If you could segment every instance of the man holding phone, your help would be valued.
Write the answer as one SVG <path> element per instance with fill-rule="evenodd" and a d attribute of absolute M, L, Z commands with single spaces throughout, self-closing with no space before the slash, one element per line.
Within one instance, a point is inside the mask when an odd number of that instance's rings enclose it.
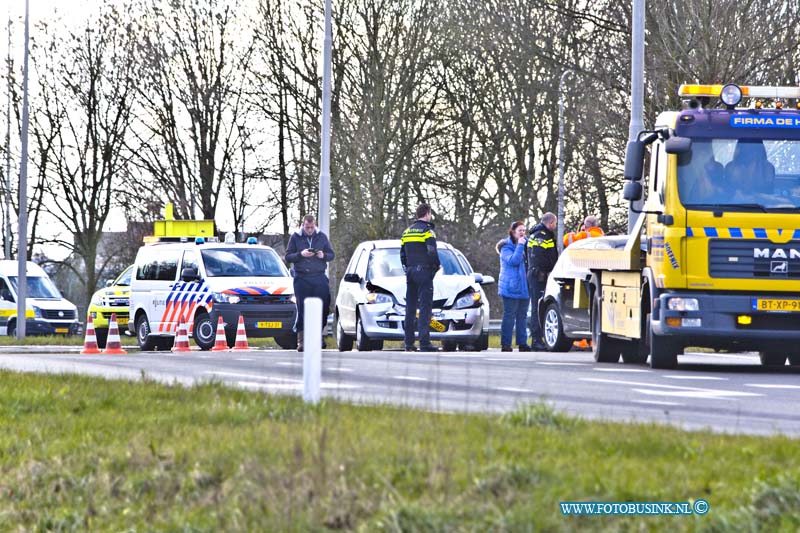
<path fill-rule="evenodd" d="M 304 215 L 300 229 L 291 235 L 285 255 L 285 259 L 287 263 L 293 264 L 292 270 L 294 278 L 294 291 L 297 309 L 297 319 L 295 327 L 298 339 L 298 351 L 303 351 L 304 303 L 305 298 L 317 297 L 322 300 L 322 320 L 323 338 L 331 301 L 331 295 L 328 277 L 326 276 L 327 263 L 333 260 L 335 255 L 329 240 L 325 234 L 317 230 L 316 221 L 314 215 Z M 325 344 L 323 339 L 323 348 Z"/>

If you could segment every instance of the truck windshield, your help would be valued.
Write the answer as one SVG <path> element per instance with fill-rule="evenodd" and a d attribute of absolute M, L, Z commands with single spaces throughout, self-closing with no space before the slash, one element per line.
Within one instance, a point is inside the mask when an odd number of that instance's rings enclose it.
<path fill-rule="evenodd" d="M 26 277 L 27 283 L 27 298 L 52 299 L 61 299 L 61 294 L 49 278 L 45 277 Z M 9 279 L 14 290 L 18 294 L 18 276 L 10 276 Z"/>
<path fill-rule="evenodd" d="M 201 252 L 207 277 L 247 277 L 251 276 L 266 277 L 288 277 L 289 273 L 275 252 L 268 249 L 246 248 L 228 248 L 224 249 L 206 249 Z"/>
<path fill-rule="evenodd" d="M 693 138 L 691 152 L 678 155 L 678 187 L 680 200 L 685 207 L 704 210 L 722 210 L 787 211 L 800 210 L 800 140 L 766 140 L 746 138 L 738 139 L 720 139 Z"/>
<path fill-rule="evenodd" d="M 370 254 L 367 275 L 367 279 L 369 280 L 381 277 L 405 276 L 401 261 L 399 248 L 383 248 L 374 250 Z M 438 252 L 439 259 L 442 266 L 444 275 L 465 275 L 466 273 L 463 266 L 456 257 L 450 250 L 440 250 Z"/>

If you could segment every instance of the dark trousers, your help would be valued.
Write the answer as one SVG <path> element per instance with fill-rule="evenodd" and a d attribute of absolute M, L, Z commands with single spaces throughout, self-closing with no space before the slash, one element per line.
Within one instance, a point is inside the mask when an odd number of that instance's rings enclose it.
<path fill-rule="evenodd" d="M 295 326 L 296 331 L 302 331 L 304 328 L 304 299 L 311 297 L 319 297 L 322 301 L 322 320 L 321 324 L 323 332 L 327 324 L 327 314 L 328 316 L 331 300 L 331 296 L 328 278 L 324 273 L 315 275 L 295 277 L 293 284 L 296 301 L 297 311 L 297 316 Z"/>
<path fill-rule="evenodd" d="M 538 346 L 543 344 L 543 336 L 538 315 L 539 301 L 543 296 L 546 284 L 546 275 L 543 280 L 539 280 L 534 276 L 529 276 L 528 280 L 531 305 L 531 319 L 529 327 L 533 344 Z"/>
<path fill-rule="evenodd" d="M 420 346 L 430 346 L 430 324 L 433 296 L 433 273 L 429 268 L 417 267 L 409 267 L 406 275 L 407 281 L 405 326 L 405 343 L 408 347 L 414 344 L 416 326 L 415 321 L 417 308 L 419 310 L 418 322 Z"/>

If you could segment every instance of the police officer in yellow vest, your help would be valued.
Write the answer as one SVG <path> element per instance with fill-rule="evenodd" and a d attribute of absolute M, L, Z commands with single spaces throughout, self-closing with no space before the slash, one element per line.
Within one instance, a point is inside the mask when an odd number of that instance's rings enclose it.
<path fill-rule="evenodd" d="M 419 308 L 418 324 L 419 328 L 420 351 L 438 352 L 439 348 L 430 344 L 430 325 L 433 297 L 433 279 L 440 266 L 433 223 L 430 222 L 432 215 L 430 206 L 422 202 L 416 209 L 417 221 L 404 231 L 401 240 L 401 261 L 406 274 L 407 281 L 405 327 L 405 351 L 417 351 L 414 345 L 415 335 L 415 319 Z"/>
<path fill-rule="evenodd" d="M 557 216 L 550 212 L 546 212 L 542 217 L 539 223 L 531 229 L 527 244 L 527 278 L 531 303 L 531 321 L 529 325 L 532 339 L 532 349 L 538 351 L 545 350 L 538 314 L 538 303 L 544 293 L 548 275 L 553 269 L 558 258 L 558 250 L 556 246 L 554 232 L 557 226 Z"/>

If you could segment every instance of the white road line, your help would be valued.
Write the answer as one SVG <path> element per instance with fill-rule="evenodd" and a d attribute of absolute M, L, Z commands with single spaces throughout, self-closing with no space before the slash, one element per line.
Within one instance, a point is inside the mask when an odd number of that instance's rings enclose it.
<path fill-rule="evenodd" d="M 418 377 L 414 376 L 391 376 L 395 379 L 411 381 L 430 381 L 426 378 Z"/>
<path fill-rule="evenodd" d="M 275 383 L 271 384 L 245 381 L 239 381 L 238 385 L 243 387 L 272 390 L 302 390 L 304 384 L 300 383 Z M 361 386 L 355 385 L 325 383 L 321 383 L 321 389 L 357 389 Z"/>
<path fill-rule="evenodd" d="M 507 392 L 522 393 L 534 393 L 534 391 L 527 389 L 511 387 L 496 387 L 495 390 Z"/>
<path fill-rule="evenodd" d="M 710 376 L 704 376 L 682 375 L 664 375 L 663 377 L 670 379 L 685 380 L 710 380 L 727 381 L 729 378 Z"/>
<path fill-rule="evenodd" d="M 750 356 L 730 354 L 726 353 L 709 353 L 691 352 L 687 352 L 686 355 L 696 355 L 713 357 L 722 358 L 729 358 L 746 360 L 751 361 L 759 361 L 755 355 L 755 354 Z"/>
<path fill-rule="evenodd" d="M 487 358 L 484 360 L 489 361 L 498 361 L 502 362 L 513 361 L 518 362 L 527 361 L 526 359 L 520 358 Z"/>
<path fill-rule="evenodd" d="M 634 387 L 645 387 L 645 389 L 633 389 L 644 394 L 657 394 L 653 389 L 669 389 L 676 392 L 675 396 L 693 396 L 689 393 L 697 393 L 697 397 L 701 397 L 705 398 L 710 397 L 745 396 L 763 396 L 760 394 L 734 391 L 684 386 L 677 386 L 652 383 L 596 378 L 579 378 L 579 380 L 584 381 L 602 383 L 628 385 Z"/>
<path fill-rule="evenodd" d="M 332 367 L 330 368 L 326 368 L 322 369 L 325 371 L 334 372 L 341 372 L 346 373 L 353 372 L 353 369 L 349 368 L 339 367 Z"/>
<path fill-rule="evenodd" d="M 279 366 L 299 367 L 302 366 L 302 363 L 296 362 L 276 362 L 275 364 Z"/>
<path fill-rule="evenodd" d="M 448 353 L 440 352 L 435 355 L 439 357 L 452 358 L 486 358 L 488 354 L 463 353 Z M 424 352 L 413 352 L 415 353 L 424 355 Z"/>
<path fill-rule="evenodd" d="M 632 403 L 637 403 L 650 405 L 671 406 L 682 406 L 683 404 L 676 402 L 663 401 L 647 400 L 632 400 Z"/>
<path fill-rule="evenodd" d="M 800 385 L 780 384 L 745 384 L 745 386 L 751 387 L 773 389 L 800 389 Z"/>
<path fill-rule="evenodd" d="M 281 377 L 258 375 L 243 373 L 239 373 L 219 371 L 209 371 L 211 370 L 203 372 L 206 374 L 228 377 L 245 378 L 259 380 L 302 383 L 302 379 Z"/>
<path fill-rule="evenodd" d="M 632 390 L 643 394 L 664 396 L 706 399 L 720 399 L 731 400 L 737 397 L 744 397 L 763 396 L 762 394 L 732 391 L 704 390 L 695 390 L 671 391 L 647 389 L 633 388 Z"/>
<path fill-rule="evenodd" d="M 563 362 L 541 361 L 537 361 L 536 364 L 544 365 L 559 366 L 587 366 L 591 363 L 569 362 Z"/>
<path fill-rule="evenodd" d="M 254 359 L 250 358 L 235 358 L 236 361 L 254 361 Z"/>
<path fill-rule="evenodd" d="M 651 373 L 651 370 L 647 369 L 639 368 L 627 368 L 623 367 L 619 368 L 612 368 L 596 367 L 592 370 L 602 372 L 617 372 L 640 373 Z"/>

